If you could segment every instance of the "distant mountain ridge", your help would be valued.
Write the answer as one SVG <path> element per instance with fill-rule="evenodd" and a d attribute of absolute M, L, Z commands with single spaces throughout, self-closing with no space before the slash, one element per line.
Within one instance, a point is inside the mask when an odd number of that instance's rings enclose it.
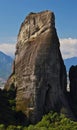
<path fill-rule="evenodd" d="M 77 57 L 74 57 L 66 59 L 65 58 L 64 62 L 66 66 L 67 71 L 69 71 L 69 68 L 73 65 L 77 65 Z"/>
<path fill-rule="evenodd" d="M 10 74 L 11 74 L 12 68 L 13 59 L 11 57 L 0 51 L 0 77 L 4 79 L 7 79 Z M 64 61 L 67 71 L 69 71 L 69 68 L 73 65 L 77 65 L 77 57 L 74 57 L 70 58 L 64 59 Z"/>
<path fill-rule="evenodd" d="M 10 74 L 11 74 L 12 68 L 13 59 L 9 56 L 0 51 L 0 77 L 4 79 L 7 79 Z"/>

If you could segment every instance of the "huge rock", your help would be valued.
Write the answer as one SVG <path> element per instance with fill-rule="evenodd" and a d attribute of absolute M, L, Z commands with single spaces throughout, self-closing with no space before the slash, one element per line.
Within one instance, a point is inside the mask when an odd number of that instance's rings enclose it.
<path fill-rule="evenodd" d="M 70 89 L 69 97 L 70 101 L 70 106 L 75 116 L 77 117 L 77 65 L 75 66 L 72 65 L 70 68 L 69 73 L 70 87 L 69 85 Z"/>
<path fill-rule="evenodd" d="M 70 93 L 73 99 L 75 97 L 76 99 L 77 95 L 77 66 L 71 66 L 69 72 L 70 86 Z"/>
<path fill-rule="evenodd" d="M 72 118 L 73 116 L 68 103 L 66 95 L 67 91 L 66 89 L 67 83 L 66 69 L 60 52 L 60 45 L 58 37 L 56 32 L 55 25 L 55 17 L 53 13 L 54 12 L 47 11 L 43 11 L 45 12 L 35 13 L 30 13 L 26 18 L 22 24 L 20 28 L 18 36 L 16 49 L 15 64 L 14 68 L 15 78 L 15 83 L 14 83 L 17 90 L 16 101 L 16 107 L 18 111 L 22 111 L 25 113 L 32 123 L 35 123 L 40 120 L 43 115 L 51 111 L 64 112 L 68 115 L 71 113 Z"/>

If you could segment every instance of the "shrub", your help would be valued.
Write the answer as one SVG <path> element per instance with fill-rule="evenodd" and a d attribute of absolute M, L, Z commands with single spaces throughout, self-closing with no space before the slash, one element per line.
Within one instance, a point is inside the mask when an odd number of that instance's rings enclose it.
<path fill-rule="evenodd" d="M 23 126 L 17 126 L 16 130 L 23 130 Z"/>
<path fill-rule="evenodd" d="M 77 122 L 72 121 L 64 116 L 63 114 L 60 115 L 56 113 L 51 113 L 53 112 L 49 113 L 48 115 L 43 116 L 42 120 L 35 125 L 29 125 L 28 127 L 24 126 L 25 127 L 19 126 L 9 125 L 6 130 L 77 130 Z M 0 126 L 0 130 L 5 130 L 5 127 L 2 123 Z"/>
<path fill-rule="evenodd" d="M 4 124 L 0 124 L 0 130 L 5 130 L 5 125 Z"/>
<path fill-rule="evenodd" d="M 24 126 L 26 127 L 23 127 L 23 130 L 28 130 L 28 127 Z"/>
<path fill-rule="evenodd" d="M 29 125 L 28 130 L 34 130 L 34 126 L 33 125 Z"/>
<path fill-rule="evenodd" d="M 16 127 L 17 126 L 11 125 L 9 125 L 6 130 L 17 130 Z"/>

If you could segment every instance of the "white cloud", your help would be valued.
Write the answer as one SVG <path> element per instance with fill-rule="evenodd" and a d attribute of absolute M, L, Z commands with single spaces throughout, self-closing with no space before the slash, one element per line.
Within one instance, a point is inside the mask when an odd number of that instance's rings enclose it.
<path fill-rule="evenodd" d="M 64 59 L 72 57 L 77 57 L 77 39 L 69 38 L 62 38 L 64 39 L 60 39 L 60 47 L 62 54 L 62 55 Z"/>
<path fill-rule="evenodd" d="M 0 44 L 3 43 L 8 43 L 6 44 L 11 43 L 16 43 L 17 41 L 17 37 L 13 36 L 11 37 L 0 37 Z"/>
<path fill-rule="evenodd" d="M 0 51 L 5 52 L 3 53 L 7 54 L 11 56 L 14 56 L 15 52 L 15 48 L 16 44 L 13 44 L 4 43 L 0 44 Z"/>
<path fill-rule="evenodd" d="M 61 39 L 60 40 L 60 47 L 62 55 L 64 59 L 72 57 L 77 56 L 77 39 L 67 38 L 63 38 Z M 14 56 L 15 52 L 15 48 L 16 44 L 13 44 L 3 43 L 1 44 L 0 45 L 0 51 L 2 51 L 7 54 L 13 56 Z"/>

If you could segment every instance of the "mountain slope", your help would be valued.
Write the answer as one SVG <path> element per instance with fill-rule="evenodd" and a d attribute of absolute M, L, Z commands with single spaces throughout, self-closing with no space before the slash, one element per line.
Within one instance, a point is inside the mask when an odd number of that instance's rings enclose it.
<path fill-rule="evenodd" d="M 74 57 L 66 59 L 65 58 L 64 62 L 66 66 L 67 71 L 69 71 L 69 68 L 73 65 L 77 65 L 77 57 Z"/>
<path fill-rule="evenodd" d="M 0 51 L 0 77 L 4 79 L 7 79 L 10 74 L 11 74 L 12 66 L 13 59 L 9 56 Z"/>

